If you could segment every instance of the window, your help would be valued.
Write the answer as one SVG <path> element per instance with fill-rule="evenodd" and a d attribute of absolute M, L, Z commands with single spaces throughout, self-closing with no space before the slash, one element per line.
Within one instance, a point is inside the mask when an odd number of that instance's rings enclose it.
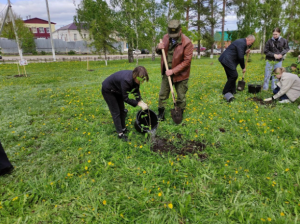
<path fill-rule="evenodd" d="M 36 27 L 32 27 L 31 29 L 32 33 L 37 33 L 37 28 Z"/>
<path fill-rule="evenodd" d="M 84 34 L 84 39 L 86 39 L 86 34 Z"/>
<path fill-rule="evenodd" d="M 77 34 L 74 34 L 74 41 L 77 41 Z"/>
<path fill-rule="evenodd" d="M 39 27 L 39 33 L 45 33 L 45 31 L 43 27 Z"/>
<path fill-rule="evenodd" d="M 50 33 L 50 29 L 48 28 L 46 28 L 46 33 Z"/>

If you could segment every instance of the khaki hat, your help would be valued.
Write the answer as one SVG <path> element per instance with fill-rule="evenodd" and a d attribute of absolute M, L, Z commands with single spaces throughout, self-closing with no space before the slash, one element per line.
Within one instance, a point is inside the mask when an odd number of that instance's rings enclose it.
<path fill-rule="evenodd" d="M 168 24 L 168 34 L 170 38 L 175 38 L 179 37 L 179 33 L 181 28 L 181 25 L 179 20 L 170 20 Z"/>

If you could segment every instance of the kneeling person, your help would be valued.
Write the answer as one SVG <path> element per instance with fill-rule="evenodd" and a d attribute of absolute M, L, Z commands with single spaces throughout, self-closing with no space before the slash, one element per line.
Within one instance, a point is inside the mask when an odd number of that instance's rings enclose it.
<path fill-rule="evenodd" d="M 285 72 L 285 68 L 280 67 L 282 68 L 275 68 L 274 72 L 276 76 L 280 81 L 277 83 L 277 87 L 273 90 L 274 96 L 270 98 L 265 99 L 264 101 L 269 101 L 277 99 L 280 99 L 279 103 L 287 103 L 294 102 L 300 95 L 300 79 L 297 75 L 290 73 Z"/>
<path fill-rule="evenodd" d="M 133 70 L 123 70 L 115 73 L 111 75 L 103 81 L 102 86 L 102 94 L 108 106 L 113 119 L 114 124 L 119 137 L 127 142 L 127 137 L 125 134 L 127 131 L 125 123 L 126 112 L 124 110 L 124 102 L 125 102 L 134 107 L 139 106 L 144 110 L 148 108 L 147 104 L 142 101 L 139 89 L 141 83 L 149 80 L 148 74 L 146 69 L 142 66 L 138 66 Z M 134 94 L 136 99 L 129 99 L 129 93 Z"/>

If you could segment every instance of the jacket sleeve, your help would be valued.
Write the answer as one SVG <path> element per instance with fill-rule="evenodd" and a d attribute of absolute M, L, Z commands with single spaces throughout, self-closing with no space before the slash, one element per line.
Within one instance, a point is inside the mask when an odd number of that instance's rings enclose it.
<path fill-rule="evenodd" d="M 287 54 L 290 49 L 287 41 L 286 39 L 284 42 L 284 44 L 283 49 L 281 53 L 280 53 L 282 56 L 286 54 L 286 52 Z"/>
<path fill-rule="evenodd" d="M 244 57 L 245 53 L 244 46 L 235 46 L 237 51 L 238 60 L 241 68 L 244 69 L 245 67 Z"/>
<path fill-rule="evenodd" d="M 271 42 L 269 39 L 266 43 L 264 50 L 264 54 L 269 57 L 274 57 L 274 53 L 272 52 L 271 51 L 270 46 Z"/>
<path fill-rule="evenodd" d="M 172 70 L 174 74 L 175 75 L 179 74 L 179 73 L 187 68 L 191 65 L 191 62 L 193 54 L 193 45 L 190 41 L 186 46 L 184 50 L 184 57 L 182 62 L 176 66 L 177 67 L 172 68 Z"/>
<path fill-rule="evenodd" d="M 125 80 L 124 79 L 121 83 L 121 85 L 123 101 L 134 107 L 136 107 L 138 103 L 138 101 L 133 99 L 129 99 L 129 94 L 132 93 L 133 93 L 137 90 L 133 89 L 132 89 L 131 85 Z M 138 92 L 139 94 L 139 89 Z"/>
<path fill-rule="evenodd" d="M 280 91 L 272 97 L 275 99 L 276 99 L 287 93 L 288 91 L 292 86 L 294 81 L 293 79 L 285 78 L 281 78 L 280 84 L 281 83 L 280 87 Z"/>

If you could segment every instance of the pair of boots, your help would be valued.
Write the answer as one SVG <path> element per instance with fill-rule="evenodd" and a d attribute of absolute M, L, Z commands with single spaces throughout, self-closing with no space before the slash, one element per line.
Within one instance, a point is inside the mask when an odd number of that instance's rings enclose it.
<path fill-rule="evenodd" d="M 165 119 L 164 115 L 165 113 L 165 108 L 163 107 L 159 107 L 158 109 L 159 115 L 158 113 L 158 118 L 160 121 L 164 121 Z M 183 115 L 184 109 L 181 108 L 182 112 Z"/>

